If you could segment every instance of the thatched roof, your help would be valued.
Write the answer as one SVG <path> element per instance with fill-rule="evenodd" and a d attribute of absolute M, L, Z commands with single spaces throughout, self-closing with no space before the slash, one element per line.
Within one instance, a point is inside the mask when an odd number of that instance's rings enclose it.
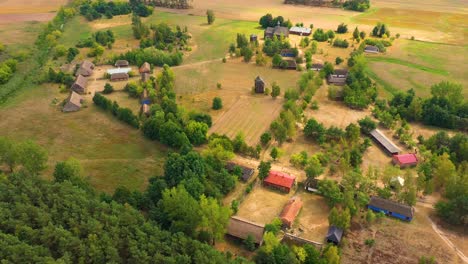
<path fill-rule="evenodd" d="M 112 81 L 115 80 L 122 80 L 130 78 L 128 77 L 130 76 L 126 73 L 122 72 L 121 73 L 117 73 L 111 74 L 110 80 Z"/>
<path fill-rule="evenodd" d="M 115 67 L 125 67 L 129 66 L 129 62 L 126 60 L 117 60 L 115 64 Z"/>
<path fill-rule="evenodd" d="M 290 227 L 299 213 L 303 205 L 303 203 L 300 197 L 292 197 L 288 202 L 284 208 L 280 215 L 280 219 L 281 219 L 284 225 Z"/>
<path fill-rule="evenodd" d="M 63 112 L 68 112 L 77 111 L 81 108 L 82 102 L 82 97 L 77 93 L 73 91 L 72 91 L 70 95 L 67 99 L 65 104 L 63 108 Z"/>
<path fill-rule="evenodd" d="M 241 218 L 233 216 L 230 219 L 227 231 L 229 235 L 242 239 L 246 239 L 250 234 L 254 239 L 254 243 L 261 245 L 263 241 L 264 225 L 257 224 Z"/>
<path fill-rule="evenodd" d="M 379 53 L 380 51 L 378 47 L 370 45 L 367 45 L 364 50 L 365 52 L 372 53 Z"/>
<path fill-rule="evenodd" d="M 95 66 L 92 62 L 85 60 L 80 65 L 80 66 L 75 75 L 77 76 L 79 75 L 88 76 L 92 75 L 93 71 L 93 70 Z"/>
<path fill-rule="evenodd" d="M 86 88 L 87 84 L 87 78 L 82 75 L 78 75 L 78 76 L 73 85 L 75 86 L 76 85 L 84 89 Z"/>
<path fill-rule="evenodd" d="M 410 206 L 396 202 L 382 198 L 376 196 L 372 196 L 370 201 L 368 205 L 368 206 L 372 206 L 377 208 L 386 210 L 390 212 L 399 214 L 407 217 L 411 217 L 412 218 L 414 214 L 414 207 Z"/>
<path fill-rule="evenodd" d="M 375 129 L 370 132 L 370 135 L 391 154 L 396 154 L 400 152 L 401 150 L 389 139 L 379 130 L 377 129 Z"/>
<path fill-rule="evenodd" d="M 278 36 L 282 35 L 286 37 L 290 36 L 289 35 L 289 29 L 286 27 L 277 26 L 275 27 L 267 27 L 265 31 L 265 35 L 274 35 Z"/>
<path fill-rule="evenodd" d="M 147 62 L 146 62 L 140 67 L 139 72 L 142 73 L 150 73 L 151 71 L 151 67 L 149 63 Z"/>

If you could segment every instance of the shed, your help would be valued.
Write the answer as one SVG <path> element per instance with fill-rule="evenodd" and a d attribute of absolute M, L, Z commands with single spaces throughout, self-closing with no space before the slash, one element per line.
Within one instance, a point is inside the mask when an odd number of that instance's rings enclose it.
<path fill-rule="evenodd" d="M 280 218 L 283 223 L 283 225 L 289 228 L 291 227 L 293 223 L 300 211 L 303 205 L 303 203 L 300 197 L 292 197 L 287 203 L 280 215 Z"/>
<path fill-rule="evenodd" d="M 149 63 L 148 62 L 144 62 L 142 66 L 140 67 L 139 71 L 141 74 L 146 73 L 151 73 L 151 67 Z"/>
<path fill-rule="evenodd" d="M 80 110 L 82 103 L 82 97 L 77 93 L 73 91 L 72 91 L 70 95 L 67 99 L 62 110 L 64 112 L 74 112 Z"/>
<path fill-rule="evenodd" d="M 368 209 L 370 209 L 376 212 L 384 212 L 387 216 L 391 216 L 403 220 L 407 221 L 411 221 L 414 215 L 414 207 L 410 206 L 393 201 L 382 198 L 376 196 L 372 196 L 370 201 L 368 205 Z"/>
<path fill-rule="evenodd" d="M 338 69 L 328 76 L 327 81 L 330 84 L 341 86 L 346 84 L 346 80 L 348 75 L 348 71 L 344 69 Z"/>
<path fill-rule="evenodd" d="M 73 84 L 72 83 L 71 90 L 77 92 L 75 93 L 84 94 L 87 92 L 86 86 L 87 88 L 87 78 L 82 75 L 78 75 L 78 76 Z"/>
<path fill-rule="evenodd" d="M 280 22 L 278 20 L 278 25 L 274 27 L 267 27 L 264 32 L 264 38 L 273 38 L 273 36 L 274 36 L 281 37 L 279 36 L 289 37 L 289 29 L 286 27 L 284 27 L 280 26 Z"/>
<path fill-rule="evenodd" d="M 364 49 L 364 52 L 369 53 L 379 53 L 380 51 L 378 47 L 371 45 L 366 45 Z"/>
<path fill-rule="evenodd" d="M 416 155 L 417 154 L 410 153 L 408 154 L 403 154 L 393 155 L 393 163 L 396 165 L 400 166 L 401 168 L 405 167 L 416 166 L 418 163 L 418 159 Z"/>
<path fill-rule="evenodd" d="M 319 63 L 315 63 L 317 64 L 312 64 L 311 69 L 311 70 L 315 71 L 319 71 L 323 69 L 324 65 Z"/>
<path fill-rule="evenodd" d="M 261 93 L 263 94 L 265 90 L 265 81 L 259 76 L 257 76 L 254 82 L 255 88 L 255 93 Z"/>
<path fill-rule="evenodd" d="M 295 181 L 295 177 L 282 172 L 274 171 L 270 171 L 269 175 L 265 178 L 263 182 L 265 186 L 274 187 L 272 188 L 278 189 L 287 193 L 289 193 L 292 188 L 294 185 Z"/>
<path fill-rule="evenodd" d="M 316 193 L 319 193 L 318 186 L 319 180 L 314 178 L 307 178 L 304 183 L 304 186 L 305 190 Z"/>
<path fill-rule="evenodd" d="M 292 34 L 303 36 L 308 36 L 310 35 L 312 31 L 311 28 L 295 26 L 294 26 L 289 29 L 289 33 Z"/>
<path fill-rule="evenodd" d="M 117 73 L 129 73 L 132 69 L 129 67 L 125 67 L 127 68 L 117 68 L 109 69 L 105 72 L 107 72 L 107 74 L 111 75 Z"/>
<path fill-rule="evenodd" d="M 235 167 L 237 167 L 241 168 L 242 173 L 241 177 L 242 181 L 247 182 L 251 177 L 254 173 L 256 171 L 252 168 L 251 168 L 237 164 L 232 162 L 228 162 L 226 165 L 226 169 L 231 173 L 233 172 Z"/>
<path fill-rule="evenodd" d="M 231 236 L 245 240 L 250 234 L 253 238 L 255 243 L 260 246 L 262 245 L 263 241 L 264 225 L 259 224 L 243 219 L 239 217 L 234 216 L 230 218 L 227 230 L 227 233 Z"/>
<path fill-rule="evenodd" d="M 377 129 L 375 129 L 371 131 L 370 134 L 374 140 L 390 154 L 393 155 L 398 155 L 401 150 L 389 139 L 379 130 Z"/>
<path fill-rule="evenodd" d="M 329 227 L 326 238 L 327 243 L 332 243 L 336 245 L 338 245 L 341 241 L 343 234 L 343 230 L 333 225 Z"/>
<path fill-rule="evenodd" d="M 129 66 L 129 62 L 126 60 L 117 60 L 115 64 L 115 67 L 127 67 Z"/>
<path fill-rule="evenodd" d="M 251 34 L 250 37 L 250 42 L 254 42 L 258 41 L 258 36 L 255 34 Z"/>
<path fill-rule="evenodd" d="M 123 73 L 124 72 L 120 73 L 117 73 L 111 74 L 110 79 L 112 81 L 124 81 L 129 79 L 129 77 L 128 73 Z"/>
<path fill-rule="evenodd" d="M 92 62 L 85 60 L 80 65 L 80 66 L 75 74 L 75 76 L 83 75 L 83 76 L 87 77 L 91 76 L 95 67 L 95 66 Z"/>

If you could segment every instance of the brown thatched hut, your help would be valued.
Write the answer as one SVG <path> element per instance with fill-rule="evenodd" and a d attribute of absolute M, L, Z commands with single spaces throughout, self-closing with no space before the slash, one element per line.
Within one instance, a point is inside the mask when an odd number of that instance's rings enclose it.
<path fill-rule="evenodd" d="M 129 62 L 126 60 L 117 60 L 115 64 L 115 67 L 127 67 L 129 66 Z"/>
<path fill-rule="evenodd" d="M 80 110 L 82 103 L 82 97 L 78 94 L 76 92 L 72 91 L 70 95 L 66 100 L 66 102 L 62 110 L 64 112 L 74 112 Z"/>
<path fill-rule="evenodd" d="M 124 81 L 129 79 L 129 77 L 128 73 L 122 72 L 117 72 L 119 73 L 115 73 L 111 74 L 110 81 Z"/>
<path fill-rule="evenodd" d="M 147 62 L 145 62 L 140 68 L 139 70 L 140 74 L 147 73 L 151 73 L 151 67 L 149 63 Z"/>
<path fill-rule="evenodd" d="M 87 78 L 82 75 L 78 75 L 78 76 L 74 83 L 72 84 L 71 89 L 71 90 L 76 92 L 77 93 L 82 94 L 86 94 L 87 90 L 86 88 L 87 86 Z"/>
<path fill-rule="evenodd" d="M 83 75 L 83 76 L 87 77 L 91 76 L 95 67 L 95 65 L 91 62 L 86 60 L 81 63 L 79 68 L 75 74 L 75 76 Z"/>

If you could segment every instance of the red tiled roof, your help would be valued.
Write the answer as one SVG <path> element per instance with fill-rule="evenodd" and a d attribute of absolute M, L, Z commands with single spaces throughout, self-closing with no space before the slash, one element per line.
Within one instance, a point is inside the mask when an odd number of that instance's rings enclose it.
<path fill-rule="evenodd" d="M 418 159 L 416 155 L 414 154 L 402 154 L 398 155 L 395 155 L 393 156 L 396 161 L 400 164 L 414 164 L 418 162 Z"/>
<path fill-rule="evenodd" d="M 282 221 L 286 226 L 290 227 L 299 213 L 299 212 L 303 205 L 303 203 L 299 197 L 295 197 L 291 199 L 290 199 L 284 208 L 280 215 L 280 217 Z"/>
<path fill-rule="evenodd" d="M 274 171 L 270 171 L 269 175 L 265 178 L 264 182 L 267 183 L 274 185 L 283 187 L 290 188 L 294 185 L 295 177 L 289 175 L 285 173 Z"/>

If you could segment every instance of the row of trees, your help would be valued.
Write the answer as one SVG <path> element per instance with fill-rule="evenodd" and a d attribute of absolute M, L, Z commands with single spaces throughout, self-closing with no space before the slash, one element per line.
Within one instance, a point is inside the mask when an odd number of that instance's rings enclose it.
<path fill-rule="evenodd" d="M 285 0 L 284 3 L 287 4 L 298 4 L 316 6 L 326 5 L 331 3 L 334 6 L 341 6 L 345 9 L 361 12 L 363 12 L 369 9 L 370 7 L 370 1 L 368 0 L 352 0 L 338 1 L 334 1 L 330 2 L 321 0 Z"/>
<path fill-rule="evenodd" d="M 183 9 L 188 9 L 192 7 L 193 0 L 153 0 L 149 1 L 152 5 L 170 8 Z"/>
<path fill-rule="evenodd" d="M 145 5 L 144 1 L 116 2 L 112 1 L 108 2 L 102 1 L 87 1 L 80 6 L 79 10 L 81 15 L 87 18 L 87 20 L 91 21 L 102 18 L 104 16 L 110 19 L 116 15 L 126 15 L 132 12 L 139 16 L 146 17 L 152 14 L 153 10 L 151 7 Z"/>
<path fill-rule="evenodd" d="M 100 93 L 96 93 L 93 98 L 93 101 L 96 105 L 104 110 L 109 112 L 120 120 L 126 123 L 135 128 L 139 128 L 140 124 L 139 118 L 133 113 L 131 109 L 127 108 L 124 108 L 120 107 L 116 101 L 113 102 L 101 94 Z"/>
<path fill-rule="evenodd" d="M 280 26 L 287 27 L 289 28 L 293 26 L 291 21 L 288 19 L 289 20 L 285 21 L 284 17 L 280 16 L 274 18 L 272 15 L 273 14 L 268 13 L 260 18 L 259 23 L 260 24 L 262 28 L 273 27 L 277 26 L 279 24 Z"/>

